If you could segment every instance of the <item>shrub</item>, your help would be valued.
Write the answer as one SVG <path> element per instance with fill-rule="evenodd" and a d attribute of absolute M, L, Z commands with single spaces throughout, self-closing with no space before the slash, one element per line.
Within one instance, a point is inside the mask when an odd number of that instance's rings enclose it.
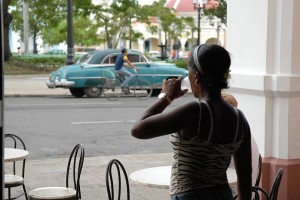
<path fill-rule="evenodd" d="M 7 63 L 5 63 L 4 68 L 4 74 L 6 75 L 10 75 L 31 74 L 47 74 L 66 64 L 66 56 L 56 55 L 33 54 L 23 54 L 21 58 L 18 58 L 18 55 L 14 54 L 13 55 Z"/>
<path fill-rule="evenodd" d="M 187 69 L 188 63 L 188 61 L 184 59 L 180 60 L 171 60 L 167 62 L 172 63 L 173 63 L 177 66 L 181 68 Z"/>

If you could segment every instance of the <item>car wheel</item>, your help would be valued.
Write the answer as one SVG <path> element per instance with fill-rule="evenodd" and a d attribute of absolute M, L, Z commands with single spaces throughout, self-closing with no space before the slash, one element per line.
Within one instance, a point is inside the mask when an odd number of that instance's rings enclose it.
<path fill-rule="evenodd" d="M 161 89 L 153 89 L 151 96 L 153 97 L 157 97 L 161 92 Z"/>
<path fill-rule="evenodd" d="M 85 94 L 83 89 L 81 88 L 71 88 L 69 89 L 71 94 L 75 97 L 80 98 L 84 96 Z"/>
<path fill-rule="evenodd" d="M 102 88 L 96 87 L 87 87 L 89 88 L 84 88 L 84 93 L 85 93 L 87 97 L 91 98 L 95 98 L 100 97 L 100 96 L 102 92 Z"/>

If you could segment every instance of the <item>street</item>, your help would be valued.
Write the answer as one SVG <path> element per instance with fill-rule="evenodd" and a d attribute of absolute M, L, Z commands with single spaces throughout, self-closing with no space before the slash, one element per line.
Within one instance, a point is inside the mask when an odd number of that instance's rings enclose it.
<path fill-rule="evenodd" d="M 139 100 L 134 97 L 122 98 L 117 101 L 109 101 L 104 98 L 74 98 L 70 96 L 59 96 L 57 97 L 6 97 L 4 101 L 4 127 L 5 133 L 12 133 L 20 136 L 24 141 L 29 151 L 31 159 L 43 159 L 68 157 L 71 149 L 75 144 L 80 143 L 84 144 L 86 151 L 86 156 L 98 156 L 128 154 L 159 153 L 167 153 L 171 151 L 169 140 L 169 136 L 165 136 L 148 140 L 139 140 L 131 136 L 130 131 L 132 126 L 136 119 L 140 116 L 147 106 L 156 100 L 156 96 L 146 100 Z M 167 109 L 171 109 L 188 101 L 195 100 L 189 93 L 187 95 L 173 102 Z"/>

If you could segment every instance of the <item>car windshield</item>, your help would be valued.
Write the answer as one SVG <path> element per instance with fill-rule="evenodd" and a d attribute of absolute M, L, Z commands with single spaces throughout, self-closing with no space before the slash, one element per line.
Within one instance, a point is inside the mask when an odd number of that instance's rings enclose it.
<path fill-rule="evenodd" d="M 90 59 L 92 55 L 91 54 L 87 54 L 83 56 L 78 60 L 78 63 L 88 64 L 88 62 Z"/>

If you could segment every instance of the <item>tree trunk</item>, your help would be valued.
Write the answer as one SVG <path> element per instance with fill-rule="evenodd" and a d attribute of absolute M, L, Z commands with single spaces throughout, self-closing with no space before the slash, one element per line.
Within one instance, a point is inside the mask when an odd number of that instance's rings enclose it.
<path fill-rule="evenodd" d="M 107 46 L 110 50 L 112 47 L 112 40 L 109 34 L 108 27 L 108 20 L 107 19 L 103 20 L 105 21 L 105 31 L 107 43 Z"/>
<path fill-rule="evenodd" d="M 8 12 L 8 7 L 11 1 L 12 0 L 4 0 L 3 3 L 3 8 L 4 28 L 4 61 L 8 61 L 10 59 L 11 55 L 9 43 L 9 28 L 13 18 L 12 19 L 12 15 L 9 13 Z"/>

